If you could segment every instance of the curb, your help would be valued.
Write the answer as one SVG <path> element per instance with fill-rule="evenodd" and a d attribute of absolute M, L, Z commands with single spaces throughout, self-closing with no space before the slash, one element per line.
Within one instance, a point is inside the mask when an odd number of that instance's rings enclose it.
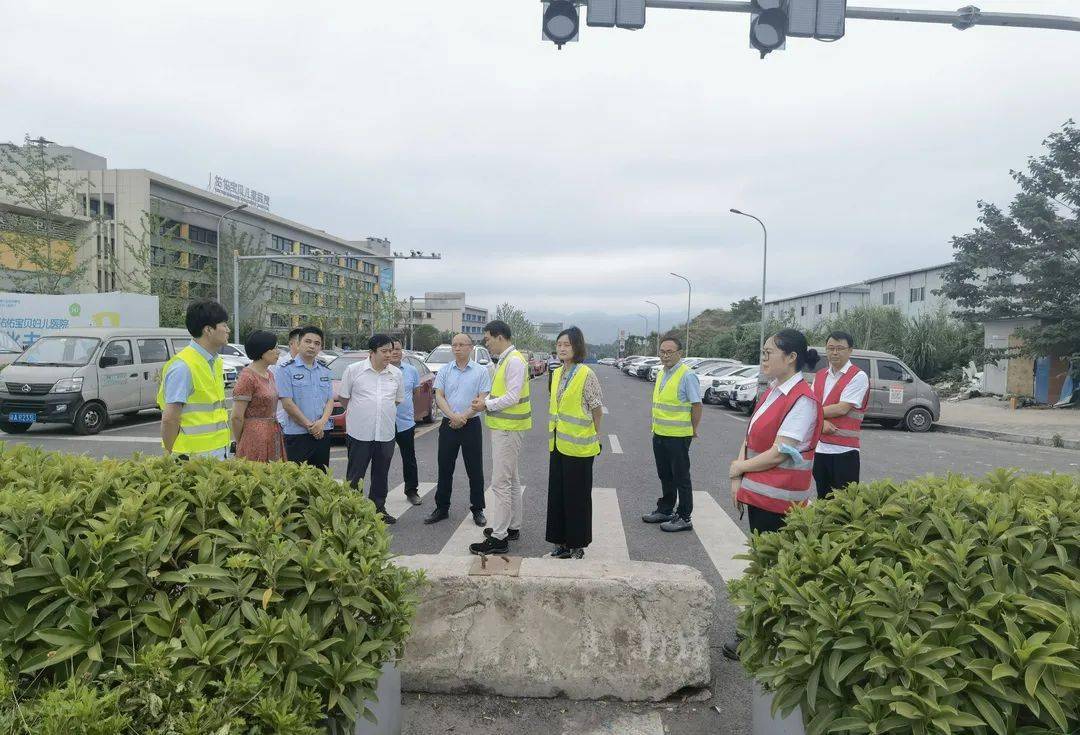
<path fill-rule="evenodd" d="M 1068 439 L 1061 439 L 1061 444 L 1055 444 L 1054 439 L 1048 437 L 1018 434 L 936 423 L 933 430 L 943 433 L 990 439 L 1011 443 L 1069 449 L 1074 450 L 1080 450 L 1080 440 Z"/>

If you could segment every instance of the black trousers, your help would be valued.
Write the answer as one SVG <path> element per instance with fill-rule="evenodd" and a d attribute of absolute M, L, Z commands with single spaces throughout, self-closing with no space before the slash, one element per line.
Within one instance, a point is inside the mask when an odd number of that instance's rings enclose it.
<path fill-rule="evenodd" d="M 824 499 L 830 496 L 834 490 L 842 489 L 850 484 L 859 482 L 861 465 L 860 452 L 855 449 L 844 453 L 834 454 L 816 453 L 814 462 L 813 473 L 819 499 Z"/>
<path fill-rule="evenodd" d="M 762 533 L 779 531 L 786 524 L 786 515 L 761 509 L 754 506 L 748 505 L 748 522 L 751 532 L 756 531 Z"/>
<path fill-rule="evenodd" d="M 685 520 L 690 520 L 693 509 L 693 501 L 689 451 L 692 437 L 670 437 L 653 434 L 652 440 L 654 456 L 663 494 L 657 501 L 657 510 L 667 515 L 675 512 Z"/>
<path fill-rule="evenodd" d="M 303 434 L 285 435 L 284 439 L 287 459 L 292 462 L 314 466 L 326 472 L 329 466 L 331 445 L 329 435 L 325 433 L 321 439 L 315 439 L 311 434 Z"/>
<path fill-rule="evenodd" d="M 348 458 L 346 476 L 348 484 L 354 489 L 358 488 L 367 471 L 369 464 L 371 465 L 371 477 L 369 485 L 368 497 L 379 510 L 384 510 L 388 488 L 388 474 L 394 450 L 394 440 L 382 441 L 361 441 L 347 435 L 347 448 Z"/>
<path fill-rule="evenodd" d="M 402 459 L 403 480 L 406 494 L 418 491 L 418 472 L 414 440 L 415 426 L 406 430 L 397 432 L 395 440 Z"/>
<path fill-rule="evenodd" d="M 485 509 L 483 461 L 483 436 L 480 417 L 473 417 L 466 422 L 465 426 L 458 429 L 452 428 L 448 419 L 443 419 L 439 429 L 438 448 L 438 478 L 436 494 L 436 508 L 449 511 L 453 486 L 453 476 L 459 451 L 463 456 L 470 487 L 470 507 L 474 512 Z"/>
<path fill-rule="evenodd" d="M 593 466 L 595 457 L 572 457 L 561 454 L 557 449 L 550 452 L 546 532 L 545 537 L 548 542 L 571 548 L 585 548 L 592 542 L 592 506 Z"/>

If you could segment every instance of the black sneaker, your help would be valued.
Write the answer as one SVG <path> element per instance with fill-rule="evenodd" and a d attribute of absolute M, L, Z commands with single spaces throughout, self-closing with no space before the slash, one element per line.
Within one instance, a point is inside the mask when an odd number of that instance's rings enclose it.
<path fill-rule="evenodd" d="M 657 524 L 667 522 L 672 520 L 676 517 L 674 513 L 670 514 L 657 510 L 649 514 L 643 515 L 642 518 L 643 522 L 651 524 Z"/>
<path fill-rule="evenodd" d="M 469 548 L 471 553 L 479 555 L 495 555 L 508 553 L 509 549 L 508 541 L 506 539 L 500 540 L 493 537 L 488 537 L 482 542 L 471 544 Z"/>
<path fill-rule="evenodd" d="M 475 525 L 482 527 L 486 525 L 486 517 L 482 510 L 473 510 L 472 514 Z"/>
<path fill-rule="evenodd" d="M 392 516 L 384 509 L 379 509 L 377 512 L 383 520 L 387 525 L 391 525 L 396 523 L 396 519 Z"/>
<path fill-rule="evenodd" d="M 556 546 L 549 555 L 549 556 L 553 558 L 569 558 L 563 555 L 568 553 L 569 551 L 568 547 L 562 546 Z"/>
<path fill-rule="evenodd" d="M 511 541 L 515 541 L 519 540 L 520 536 L 520 529 L 508 529 L 508 534 L 507 539 Z M 491 536 L 493 529 L 488 527 L 483 530 L 483 534 L 486 538 Z"/>

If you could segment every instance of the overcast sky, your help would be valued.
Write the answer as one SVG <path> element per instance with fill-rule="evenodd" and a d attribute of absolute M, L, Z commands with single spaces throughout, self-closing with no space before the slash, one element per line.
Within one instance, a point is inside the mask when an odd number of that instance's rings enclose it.
<path fill-rule="evenodd" d="M 354 2 L 98 2 L 86 4 L 0 0 L 6 27 L 0 55 L 0 140 L 20 140 L 26 132 L 105 155 L 113 168 L 147 168 L 204 187 L 211 170 L 270 194 L 274 212 L 345 237 L 387 236 L 397 248 L 441 252 L 443 261 L 398 263 L 398 295 L 421 295 L 426 290 L 465 290 L 470 303 L 491 308 L 508 299 L 539 319 L 593 311 L 619 315 L 652 309 L 642 299 L 660 302 L 666 325 L 685 311 L 685 285 L 667 273 L 679 271 L 694 280 L 694 312 L 759 292 L 761 233 L 756 222 L 727 213 L 732 205 L 765 219 L 770 233 L 769 299 L 951 260 L 950 237 L 974 227 L 978 198 L 1006 203 L 1016 189 L 1008 170 L 1022 167 L 1047 134 L 1080 111 L 1080 32 L 975 28 L 849 20 L 846 37 L 833 45 L 798 38 L 763 61 L 747 46 L 748 15 L 651 9 L 642 32 L 583 27 L 580 41 L 558 50 L 540 38 L 541 4 L 532 0 L 358 0 Z M 982 9 L 1080 15 L 1075 0 L 983 0 Z M 952 9 L 960 0 L 863 0 L 853 4 Z"/>

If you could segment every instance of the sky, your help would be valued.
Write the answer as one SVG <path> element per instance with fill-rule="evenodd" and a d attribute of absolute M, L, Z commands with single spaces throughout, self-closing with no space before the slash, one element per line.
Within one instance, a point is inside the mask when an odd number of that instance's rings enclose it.
<path fill-rule="evenodd" d="M 748 15 L 650 8 L 641 31 L 583 27 L 580 40 L 559 50 L 541 38 L 541 4 L 533 0 L 438 0 L 101 2 L 88 4 L 0 0 L 6 26 L 0 54 L 0 140 L 21 140 L 26 132 L 107 156 L 111 168 L 146 168 L 203 187 L 211 170 L 270 195 L 273 212 L 344 237 L 386 236 L 397 250 L 438 251 L 442 260 L 397 263 L 397 293 L 401 298 L 434 290 L 465 290 L 469 303 L 491 309 L 509 301 L 537 320 L 589 321 L 599 342 L 619 328 L 640 332 L 647 299 L 660 303 L 662 328 L 685 319 L 687 289 L 672 271 L 691 278 L 693 313 L 760 292 L 762 233 L 756 222 L 728 213 L 736 206 L 766 221 L 769 237 L 767 298 L 783 297 L 951 260 L 950 238 L 975 227 L 979 199 L 1007 204 L 1017 189 L 1008 172 L 1024 167 L 1046 136 L 1080 111 L 1080 32 L 978 27 L 961 32 L 946 26 L 849 19 L 845 38 L 833 44 L 797 38 L 763 60 L 748 45 Z M 982 0 L 981 9 L 1080 16 L 1076 0 Z M 850 5 L 952 9 L 960 0 L 861 0 Z"/>

